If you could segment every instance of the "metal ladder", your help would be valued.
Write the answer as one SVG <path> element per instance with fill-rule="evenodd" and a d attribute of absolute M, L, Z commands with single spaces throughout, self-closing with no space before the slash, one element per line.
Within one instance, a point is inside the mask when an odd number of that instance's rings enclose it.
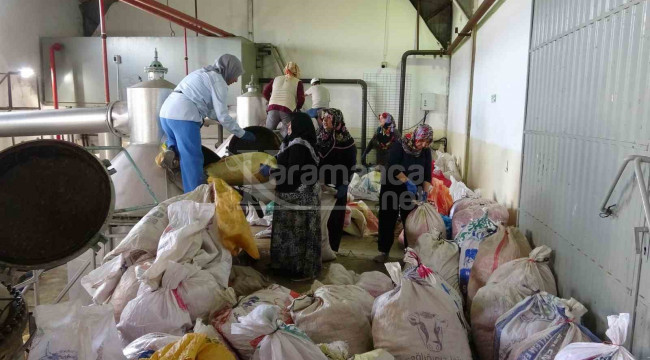
<path fill-rule="evenodd" d="M 641 155 L 630 155 L 624 159 L 624 161 L 619 168 L 618 172 L 603 201 L 600 208 L 600 216 L 604 218 L 608 217 L 614 214 L 613 209 L 617 205 L 615 204 L 608 206 L 607 205 L 623 173 L 630 162 L 634 162 L 634 168 L 635 176 L 641 195 L 646 224 L 650 224 L 650 201 L 648 197 L 648 188 L 641 167 L 641 163 L 650 163 L 650 157 Z M 637 258 L 637 267 L 635 270 L 636 284 L 633 296 L 634 301 L 632 319 L 628 337 L 630 342 L 629 350 L 632 351 L 634 342 L 634 333 L 636 321 L 640 281 L 641 277 L 642 256 L 646 256 L 646 260 L 649 255 L 648 246 L 644 246 L 643 241 L 643 235 L 650 232 L 647 226 L 634 227 L 636 252 Z"/>

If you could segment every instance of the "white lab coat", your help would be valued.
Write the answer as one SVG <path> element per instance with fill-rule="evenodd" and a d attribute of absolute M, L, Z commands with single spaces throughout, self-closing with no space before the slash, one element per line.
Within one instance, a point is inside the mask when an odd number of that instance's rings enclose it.
<path fill-rule="evenodd" d="M 228 86 L 221 75 L 214 71 L 206 71 L 203 69 L 199 69 L 186 76 L 177 86 L 174 91 L 165 101 L 160 111 L 159 117 L 174 120 L 180 120 L 202 122 L 205 117 L 216 120 L 222 125 L 231 133 L 238 137 L 242 137 L 245 132 L 228 113 L 227 103 Z"/>

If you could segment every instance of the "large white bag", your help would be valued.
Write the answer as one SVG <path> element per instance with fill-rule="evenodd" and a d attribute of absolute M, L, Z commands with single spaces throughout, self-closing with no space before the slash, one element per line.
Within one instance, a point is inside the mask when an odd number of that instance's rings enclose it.
<path fill-rule="evenodd" d="M 155 284 L 157 284 L 166 268 L 169 261 L 180 263 L 188 262 L 198 253 L 203 243 L 203 230 L 207 228 L 208 224 L 214 216 L 215 208 L 212 204 L 199 203 L 187 200 L 181 200 L 170 205 L 168 209 L 169 224 L 164 231 L 160 239 L 158 246 L 156 259 L 151 266 L 143 275 L 143 280 L 148 282 L 155 289 Z"/>
<path fill-rule="evenodd" d="M 113 293 L 109 301 L 109 303 L 113 306 L 116 322 L 119 322 L 120 317 L 123 310 L 130 301 L 134 299 L 137 295 L 140 283 L 139 282 L 136 275 L 136 268 L 139 267 L 146 270 L 151 264 L 152 256 L 145 252 L 142 257 L 138 259 L 136 263 L 128 267 L 122 276 Z"/>
<path fill-rule="evenodd" d="M 103 304 L 109 299 L 127 268 L 133 264 L 121 254 L 119 256 L 105 263 L 101 266 L 93 270 L 89 273 L 81 278 L 80 282 L 82 286 L 92 298 L 94 304 Z"/>
<path fill-rule="evenodd" d="M 197 187 L 194 191 L 171 198 L 161 203 L 149 211 L 131 230 L 128 234 L 113 251 L 105 256 L 104 263 L 123 253 L 128 257 L 134 251 L 145 251 L 155 257 L 159 241 L 165 229 L 169 225 L 168 210 L 169 205 L 182 200 L 189 200 L 202 203 L 209 203 L 213 202 L 213 197 L 211 191 L 211 186 L 203 184 Z"/>
<path fill-rule="evenodd" d="M 324 285 L 316 290 L 313 295 L 306 295 L 294 300 L 290 307 L 291 315 L 296 325 L 302 330 L 316 343 L 328 343 L 336 341 L 347 341 L 350 354 L 358 354 L 373 350 L 370 317 L 374 299 L 367 291 L 355 285 Z"/>
<path fill-rule="evenodd" d="M 231 299 L 230 306 L 218 311 L 212 316 L 211 323 L 243 359 L 249 359 L 253 354 L 255 350 L 255 346 L 251 344 L 251 339 L 244 335 L 232 333 L 232 325 L 238 323 L 240 319 L 246 316 L 259 306 L 266 305 L 273 305 L 281 309 L 279 315 L 284 323 L 291 324 L 293 321 L 287 307 L 292 303 L 294 299 L 301 295 L 280 285 L 274 284 L 266 288 L 255 292 L 245 297 L 238 299 Z"/>
<path fill-rule="evenodd" d="M 343 265 L 336 263 L 329 264 L 329 268 L 324 280 L 323 279 L 323 283 L 327 285 L 354 285 L 358 281 L 359 277 L 355 272 L 351 270 L 347 270 Z"/>
<path fill-rule="evenodd" d="M 394 288 L 393 281 L 386 275 L 377 271 L 366 272 L 361 274 L 357 274 L 351 270 L 347 270 L 343 265 L 336 263 L 332 263 L 329 267 L 328 271 L 323 283 L 329 285 L 356 285 L 366 290 L 374 297 L 378 296 L 393 289 Z"/>
<path fill-rule="evenodd" d="M 277 306 L 267 305 L 260 305 L 253 310 L 250 314 L 241 318 L 239 323 L 232 325 L 232 333 L 255 341 L 256 348 L 252 357 L 253 360 L 278 360 L 295 359 L 328 360 L 318 347 L 300 329 L 293 325 L 288 325 L 282 321 L 280 314 L 280 310 Z"/>
<path fill-rule="evenodd" d="M 53 359 L 75 359 L 94 360 L 109 359 L 114 360 L 125 359 L 121 351 L 122 345 L 114 320 L 112 307 L 108 305 L 87 306 L 83 307 L 75 303 L 68 302 L 54 305 L 38 305 L 34 312 L 37 327 L 37 331 L 30 349 L 28 360 Z"/>
<path fill-rule="evenodd" d="M 442 218 L 435 207 L 435 206 L 427 202 L 420 202 L 414 210 L 410 212 L 405 222 L 405 235 L 409 246 L 414 246 L 421 235 L 427 233 L 431 233 L 435 235 L 446 234 L 446 227 Z"/>
<path fill-rule="evenodd" d="M 466 297 L 468 290 L 468 286 L 472 268 L 481 242 L 493 234 L 498 230 L 497 224 L 490 220 L 486 213 L 484 216 L 469 223 L 466 227 L 462 229 L 454 239 L 454 242 L 460 247 L 459 266 L 459 286 L 462 294 Z"/>
<path fill-rule="evenodd" d="M 440 276 L 450 285 L 456 290 L 460 292 L 459 283 L 459 249 L 458 245 L 451 241 L 439 239 L 432 234 L 422 234 L 413 248 L 413 249 L 419 256 L 423 264 L 431 269 Z"/>
<path fill-rule="evenodd" d="M 532 251 L 528 258 L 514 260 L 502 265 L 493 272 L 486 285 L 478 291 L 472 302 L 471 309 L 471 320 L 473 336 L 477 351 L 482 360 L 492 360 L 494 353 L 494 335 L 495 325 L 499 317 L 504 314 L 525 298 L 538 291 L 544 291 L 551 294 L 556 295 L 557 291 L 554 277 L 548 265 L 551 249 L 546 246 L 540 246 Z"/>
<path fill-rule="evenodd" d="M 170 261 L 165 273 L 171 271 L 176 272 L 180 272 L 186 269 L 187 273 L 186 277 L 175 290 L 179 301 L 183 302 L 188 311 L 193 322 L 197 319 L 207 319 L 213 308 L 217 302 L 217 292 L 222 289 L 210 273 L 191 264 L 187 264 L 181 265 Z"/>
<path fill-rule="evenodd" d="M 389 273 L 397 286 L 394 290 L 382 295 L 375 300 L 372 313 L 372 331 L 375 348 L 383 348 L 399 360 L 421 358 L 445 358 L 463 360 L 472 359 L 462 307 L 462 301 L 454 289 L 421 262 L 413 250 L 408 249 L 404 261 L 412 266 L 401 275 L 398 263 L 385 264 Z"/>
<path fill-rule="evenodd" d="M 128 343 L 144 335 L 154 332 L 161 332 L 173 335 L 181 336 L 193 326 L 190 314 L 177 289 L 182 281 L 186 280 L 190 274 L 190 269 L 181 266 L 176 271 L 165 271 L 162 280 L 162 285 L 158 290 L 151 292 L 144 292 L 128 303 L 122 313 L 118 327 L 123 339 Z"/>
<path fill-rule="evenodd" d="M 593 342 L 600 343 L 600 339 L 591 333 L 587 328 L 580 325 L 580 318 L 588 311 L 584 306 L 574 299 L 571 299 L 566 302 L 565 313 L 559 314 L 562 319 L 559 323 L 533 335 L 519 343 L 512 351 L 509 358 L 512 359 L 526 359 L 535 360 L 554 359 L 561 349 L 572 343 L 579 342 Z"/>
<path fill-rule="evenodd" d="M 610 339 L 611 343 L 581 343 L 579 342 L 570 344 L 561 350 L 555 357 L 556 360 L 577 360 L 600 359 L 623 360 L 635 360 L 634 356 L 626 349 L 622 345 L 626 340 L 630 317 L 629 313 L 622 313 L 619 315 L 611 315 L 607 317 L 608 321 L 608 329 L 606 332 L 607 337 Z"/>
<path fill-rule="evenodd" d="M 544 292 L 539 292 L 528 297 L 520 302 L 510 310 L 498 318 L 495 326 L 494 351 L 494 358 L 500 360 L 505 360 L 509 358 L 513 350 L 522 342 L 536 334 L 549 328 L 558 325 L 566 320 L 565 314 L 568 306 L 568 301 L 548 293 Z"/>

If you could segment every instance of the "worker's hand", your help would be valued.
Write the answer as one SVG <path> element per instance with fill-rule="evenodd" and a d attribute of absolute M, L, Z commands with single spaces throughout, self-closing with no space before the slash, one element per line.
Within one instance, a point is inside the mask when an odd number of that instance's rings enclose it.
<path fill-rule="evenodd" d="M 244 135 L 240 138 L 245 141 L 252 142 L 256 141 L 256 138 L 254 134 L 253 133 L 249 131 L 245 131 Z"/>
<path fill-rule="evenodd" d="M 424 185 L 424 189 L 426 193 L 427 197 L 433 192 L 434 188 L 432 184 L 428 182 L 425 182 Z"/>
<path fill-rule="evenodd" d="M 260 166 L 259 173 L 263 176 L 267 178 L 270 177 L 271 166 L 267 165 L 260 164 Z"/>
<path fill-rule="evenodd" d="M 362 165 L 365 167 L 368 167 L 368 165 L 366 161 L 366 154 L 363 154 L 361 158 Z"/>
<path fill-rule="evenodd" d="M 348 186 L 346 185 L 341 185 L 337 187 L 337 191 L 336 198 L 338 199 L 342 199 L 347 198 L 348 190 Z"/>
<path fill-rule="evenodd" d="M 411 192 L 412 194 L 417 195 L 417 186 L 410 180 L 408 180 L 405 184 L 407 188 L 407 191 Z"/>

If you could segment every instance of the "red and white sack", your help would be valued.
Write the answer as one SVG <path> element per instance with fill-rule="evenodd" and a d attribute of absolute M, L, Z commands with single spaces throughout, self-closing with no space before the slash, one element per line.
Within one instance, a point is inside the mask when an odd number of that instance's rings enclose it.
<path fill-rule="evenodd" d="M 565 318 L 562 316 L 566 311 L 568 301 L 551 294 L 544 292 L 539 292 L 527 297 L 501 316 L 498 319 L 495 325 L 494 352 L 495 359 L 504 360 L 508 359 L 514 348 L 527 339 L 538 333 L 563 322 Z"/>
<path fill-rule="evenodd" d="M 117 327 L 123 339 L 128 343 L 144 335 L 155 332 L 162 332 L 170 335 L 183 336 L 187 330 L 191 329 L 193 324 L 188 309 L 177 290 L 181 282 L 187 279 L 190 274 L 189 270 L 182 266 L 176 271 L 166 271 L 163 276 L 161 287 L 152 292 L 144 292 L 128 303 L 124 309 Z"/>
<path fill-rule="evenodd" d="M 305 332 L 311 340 L 317 343 L 330 343 L 336 341 L 345 341 L 349 346 L 349 354 L 360 354 L 373 349 L 370 316 L 375 298 L 365 290 L 355 285 L 325 285 L 315 290 L 314 295 L 305 295 L 294 300 L 290 307 L 291 315 L 296 326 Z"/>
<path fill-rule="evenodd" d="M 452 236 L 455 238 L 460 231 L 471 222 L 481 217 L 487 212 L 489 219 L 498 224 L 507 224 L 509 219 L 509 214 L 507 208 L 500 204 L 490 204 L 483 206 L 471 206 L 462 210 L 455 212 L 452 218 Z"/>
<path fill-rule="evenodd" d="M 429 233 L 440 236 L 440 234 L 446 234 L 446 228 L 443 220 L 441 216 L 437 211 L 434 205 L 424 202 L 419 202 L 417 207 L 410 212 L 405 222 L 405 234 L 409 247 L 415 246 L 416 242 L 422 234 Z"/>
<path fill-rule="evenodd" d="M 472 302 L 470 315 L 473 337 L 477 352 L 482 360 L 493 360 L 495 325 L 499 317 L 506 313 L 522 300 L 538 291 L 544 291 L 551 294 L 556 295 L 557 291 L 553 275 L 548 265 L 551 253 L 551 249 L 546 246 L 540 246 L 532 251 L 527 258 L 513 260 L 497 268 L 490 277 L 487 284 L 478 291 Z"/>
<path fill-rule="evenodd" d="M 136 263 L 128 267 L 122 276 L 113 293 L 109 301 L 109 303 L 114 307 L 115 321 L 119 322 L 121 314 L 126 305 L 137 296 L 140 283 L 139 282 L 136 275 L 136 267 L 147 268 L 151 265 L 152 256 L 147 253 L 145 253 Z"/>
<path fill-rule="evenodd" d="M 566 302 L 565 312 L 560 314 L 562 321 L 525 339 L 514 347 L 509 356 L 510 359 L 528 359 L 533 360 L 554 359 L 561 349 L 572 343 L 579 342 L 591 342 L 600 343 L 600 339 L 594 335 L 585 327 L 580 324 L 580 319 L 588 311 L 584 306 L 574 299 L 571 299 Z"/>
<path fill-rule="evenodd" d="M 264 305 L 276 305 L 280 310 L 278 317 L 286 324 L 294 324 L 288 309 L 294 299 L 300 297 L 301 295 L 280 285 L 275 284 L 263 289 L 255 292 L 248 296 L 241 298 L 232 307 L 228 307 L 217 312 L 212 316 L 211 323 L 215 328 L 230 344 L 242 359 L 250 359 L 255 350 L 255 346 L 251 343 L 251 339 L 241 334 L 234 334 L 231 330 L 232 325 L 238 323 L 242 317 L 246 316 L 259 306 Z"/>
<path fill-rule="evenodd" d="M 459 249 L 458 245 L 450 241 L 439 239 L 432 234 L 423 234 L 412 248 L 419 256 L 423 264 L 431 269 L 440 276 L 457 291 L 460 292 L 459 283 Z"/>
<path fill-rule="evenodd" d="M 123 253 L 128 257 L 133 252 L 144 251 L 155 257 L 161 235 L 169 224 L 168 207 L 174 203 L 183 200 L 189 200 L 201 203 L 213 203 L 213 198 L 210 185 L 200 185 L 193 191 L 169 199 L 161 203 L 149 211 L 131 230 L 128 234 L 118 245 L 115 249 L 105 256 L 104 263 Z"/>
<path fill-rule="evenodd" d="M 530 245 L 525 237 L 517 227 L 506 227 L 503 225 L 498 225 L 498 231 L 487 238 L 480 242 L 477 255 L 474 261 L 470 275 L 467 298 L 469 307 L 471 302 L 477 291 L 486 284 L 491 274 L 501 265 L 515 259 L 527 257 L 531 251 Z"/>
<path fill-rule="evenodd" d="M 240 318 L 240 322 L 232 325 L 232 335 L 241 338 L 249 339 L 252 349 L 252 354 L 241 358 L 257 360 L 282 360 L 295 359 L 328 360 L 317 345 L 313 343 L 303 331 L 294 325 L 290 325 L 283 322 L 280 307 L 265 304 L 257 307 L 249 314 Z"/>
<path fill-rule="evenodd" d="M 398 263 L 385 264 L 389 273 L 397 286 L 395 290 L 384 294 L 375 300 L 372 313 L 372 331 L 375 348 L 384 349 L 398 359 L 450 358 L 461 360 L 471 360 L 472 356 L 467 335 L 468 328 L 465 322 L 462 307 L 462 301 L 456 291 L 430 269 L 422 264 L 416 253 L 412 249 L 408 249 L 404 261 L 412 266 L 402 273 Z"/>
<path fill-rule="evenodd" d="M 629 313 L 622 313 L 619 315 L 611 315 L 607 317 L 608 323 L 608 329 L 606 332 L 607 337 L 610 339 L 611 343 L 586 343 L 578 342 L 570 344 L 564 348 L 556 355 L 555 359 L 560 360 L 581 360 L 600 359 L 623 360 L 635 360 L 634 356 L 626 349 L 622 345 L 626 340 L 630 317 Z"/>

